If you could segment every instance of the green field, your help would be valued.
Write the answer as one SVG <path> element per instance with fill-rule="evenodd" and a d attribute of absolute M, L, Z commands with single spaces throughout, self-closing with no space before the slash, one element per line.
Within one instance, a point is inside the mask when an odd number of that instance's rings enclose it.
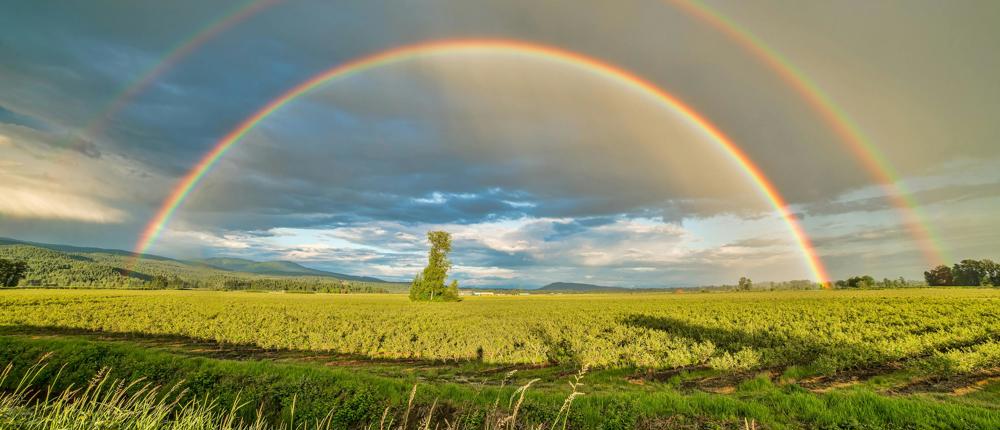
<path fill-rule="evenodd" d="M 338 422 L 348 427 L 375 422 L 386 406 L 403 404 L 412 385 L 420 386 L 416 403 L 425 409 L 438 400 L 437 419 L 488 413 L 501 389 L 506 405 L 509 391 L 534 379 L 520 419 L 525 425 L 551 422 L 570 391 L 567 383 L 582 368 L 585 395 L 575 400 L 570 422 L 577 428 L 595 427 L 612 418 L 626 428 L 738 428 L 746 418 L 766 428 L 988 428 L 1000 424 L 1000 289 L 933 289 L 676 294 L 614 294 L 471 297 L 457 303 L 411 303 L 404 295 L 308 294 L 192 291 L 48 290 L 17 289 L 0 292 L 3 360 L 24 366 L 51 350 L 54 363 L 74 363 L 71 379 L 84 383 L 104 366 L 123 379 L 145 378 L 161 385 L 208 378 L 214 383 L 194 383 L 191 391 L 231 402 L 248 378 L 262 378 L 257 385 L 276 389 L 245 393 L 243 399 L 280 406 L 267 414 L 270 421 L 290 418 L 289 398 L 299 398 L 298 416 L 320 417 L 333 406 L 359 412 Z M 334 386 L 315 392 L 314 382 L 327 380 Z M 502 389 L 505 373 L 516 371 Z M 35 384 L 51 383 L 48 373 Z"/>

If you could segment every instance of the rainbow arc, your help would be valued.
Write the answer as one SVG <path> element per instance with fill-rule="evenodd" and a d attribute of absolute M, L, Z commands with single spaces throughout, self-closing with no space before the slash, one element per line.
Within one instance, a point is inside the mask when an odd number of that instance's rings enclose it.
<path fill-rule="evenodd" d="M 754 34 L 704 3 L 696 0 L 663 0 L 709 26 L 736 43 L 772 70 L 811 106 L 877 182 L 901 218 L 903 223 L 919 245 L 926 261 L 935 266 L 950 260 L 931 226 L 919 209 L 919 204 L 902 183 L 894 167 L 846 111 L 840 108 L 826 92 L 790 61 Z"/>
<path fill-rule="evenodd" d="M 651 98 L 693 125 L 736 163 L 769 201 L 789 229 L 814 279 L 826 283 L 829 277 L 809 238 L 798 221 L 789 210 L 787 203 L 775 187 L 745 152 L 708 119 L 676 97 L 645 79 L 627 70 L 581 54 L 549 46 L 521 41 L 497 39 L 459 39 L 434 41 L 403 46 L 376 53 L 337 65 L 302 82 L 272 100 L 242 122 L 226 135 L 181 179 L 144 229 L 135 247 L 136 259 L 147 251 L 161 233 L 177 210 L 216 163 L 249 132 L 264 120 L 287 104 L 331 81 L 341 79 L 381 67 L 420 57 L 436 55 L 494 54 L 513 54 L 521 57 L 555 62 L 602 77 Z"/>
<path fill-rule="evenodd" d="M 200 31 L 177 44 L 164 55 L 158 62 L 134 79 L 108 103 L 107 107 L 91 119 L 83 129 L 83 136 L 89 138 L 95 138 L 100 135 L 106 130 L 112 119 L 167 72 L 175 67 L 182 61 L 207 43 L 226 31 L 266 9 L 285 0 L 251 0 L 242 4 L 228 13 L 204 26 Z"/>

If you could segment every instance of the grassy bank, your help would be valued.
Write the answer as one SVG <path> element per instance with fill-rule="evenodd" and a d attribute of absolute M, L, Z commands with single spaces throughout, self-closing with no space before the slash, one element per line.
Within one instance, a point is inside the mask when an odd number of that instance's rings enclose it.
<path fill-rule="evenodd" d="M 390 417 L 400 424 L 413 386 L 419 384 L 413 404 L 413 416 L 425 416 L 434 404 L 433 423 L 441 424 L 463 422 L 463 428 L 484 428 L 498 398 L 501 410 L 509 413 L 508 402 L 517 387 L 481 386 L 452 383 L 421 384 L 417 379 L 379 377 L 352 370 L 305 365 L 192 358 L 123 344 L 73 339 L 36 339 L 8 336 L 0 337 L 0 360 L 13 363 L 15 371 L 6 388 L 42 356 L 50 353 L 48 366 L 41 370 L 31 385 L 38 387 L 54 386 L 56 392 L 85 385 L 103 372 L 115 380 L 147 382 L 168 388 L 180 384 L 190 399 L 208 399 L 225 408 L 239 401 L 248 404 L 237 413 L 248 421 L 254 421 L 258 407 L 268 424 L 289 423 L 293 418 L 300 423 L 328 420 L 334 428 L 360 428 L 379 423 L 388 406 Z M 970 398 L 946 398 L 928 395 L 884 396 L 865 389 L 836 390 L 818 395 L 795 385 L 776 385 L 766 378 L 755 378 L 741 383 L 733 394 L 685 393 L 674 391 L 615 393 L 589 392 L 575 399 L 569 414 L 569 428 L 740 428 L 743 419 L 750 419 L 767 428 L 997 428 L 1000 424 L 1000 410 L 976 403 L 976 396 L 997 396 L 1000 388 L 992 386 Z M 528 390 L 517 418 L 519 426 L 552 425 L 570 391 L 568 385 L 563 393 Z"/>

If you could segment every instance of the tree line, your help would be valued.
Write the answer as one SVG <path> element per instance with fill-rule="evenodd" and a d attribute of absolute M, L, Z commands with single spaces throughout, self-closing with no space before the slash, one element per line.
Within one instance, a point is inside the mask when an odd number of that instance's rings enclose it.
<path fill-rule="evenodd" d="M 767 290 L 771 291 L 780 290 L 813 290 L 825 288 L 848 289 L 883 289 L 916 287 L 925 286 L 923 282 L 908 280 L 902 277 L 894 279 L 886 278 L 878 280 L 869 275 L 860 275 L 830 282 L 825 284 L 807 280 L 797 280 L 778 282 L 770 282 L 754 283 L 749 277 L 741 277 L 736 285 L 730 286 L 724 289 L 739 291 Z"/>
<path fill-rule="evenodd" d="M 941 265 L 924 272 L 924 276 L 928 285 L 933 286 L 1000 286 L 1000 264 L 988 259 L 978 260 L 966 259 L 951 266 Z"/>

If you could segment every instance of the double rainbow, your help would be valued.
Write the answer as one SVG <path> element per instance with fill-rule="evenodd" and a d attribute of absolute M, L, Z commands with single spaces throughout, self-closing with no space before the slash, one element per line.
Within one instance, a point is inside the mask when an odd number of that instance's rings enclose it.
<path fill-rule="evenodd" d="M 823 119 L 876 180 L 893 204 L 911 233 L 916 238 L 927 261 L 934 264 L 947 260 L 940 242 L 918 209 L 918 204 L 904 187 L 891 164 L 844 110 L 838 107 L 827 94 L 792 63 L 754 34 L 699 0 L 663 0 L 724 35 L 757 58 L 776 73 L 801 96 Z M 331 69 L 296 87 L 270 103 L 218 143 L 180 183 L 144 230 L 136 247 L 137 251 L 146 251 L 186 196 L 224 151 L 263 118 L 293 98 L 329 80 L 419 55 L 429 55 L 455 48 L 472 51 L 476 41 L 445 41 L 404 47 L 369 56 Z M 660 100 L 699 126 L 732 156 L 761 188 L 789 224 L 801 247 L 810 249 L 805 253 L 815 276 L 823 281 L 826 277 L 798 223 L 789 219 L 785 203 L 755 165 L 713 125 L 681 102 L 647 81 L 621 69 L 581 55 L 539 45 L 506 41 L 478 41 L 486 43 L 477 49 L 496 49 L 519 50 L 526 55 L 549 57 L 584 67 L 636 87 Z M 248 0 L 175 46 L 157 63 L 124 88 L 95 119 L 86 126 L 84 134 L 93 137 L 101 133 L 113 117 L 164 74 L 196 50 L 223 32 L 283 0 Z"/>
<path fill-rule="evenodd" d="M 341 64 L 316 75 L 292 88 L 268 103 L 225 136 L 185 175 L 161 206 L 141 234 L 135 248 L 136 259 L 149 249 L 179 207 L 218 160 L 244 136 L 263 120 L 290 102 L 328 82 L 354 75 L 380 67 L 420 57 L 446 54 L 450 55 L 471 54 L 511 54 L 533 59 L 554 62 L 602 77 L 645 95 L 683 118 L 698 129 L 740 166 L 748 178 L 753 181 L 784 221 L 795 240 L 813 277 L 820 282 L 828 281 L 829 277 L 811 242 L 798 221 L 790 212 L 784 199 L 755 163 L 714 124 L 676 97 L 648 81 L 624 69 L 581 54 L 539 44 L 512 40 L 490 39 L 459 39 L 427 42 L 399 47 L 366 56 Z"/>
<path fill-rule="evenodd" d="M 917 240 L 926 261 L 932 265 L 939 265 L 951 260 L 945 253 L 940 241 L 918 208 L 918 203 L 906 189 L 892 165 L 873 142 L 844 110 L 838 107 L 829 95 L 791 62 L 757 36 L 702 2 L 695 0 L 664 0 L 723 34 L 746 50 L 779 75 L 784 82 L 792 87 L 823 119 L 879 184 L 911 233 Z"/>
<path fill-rule="evenodd" d="M 100 113 L 91 119 L 83 129 L 83 136 L 90 138 L 95 138 L 102 134 L 113 118 L 163 75 L 205 44 L 224 32 L 264 10 L 285 0 L 249 0 L 213 21 L 202 27 L 200 31 L 178 43 L 172 48 L 157 62 L 134 79 L 117 94 Z"/>

